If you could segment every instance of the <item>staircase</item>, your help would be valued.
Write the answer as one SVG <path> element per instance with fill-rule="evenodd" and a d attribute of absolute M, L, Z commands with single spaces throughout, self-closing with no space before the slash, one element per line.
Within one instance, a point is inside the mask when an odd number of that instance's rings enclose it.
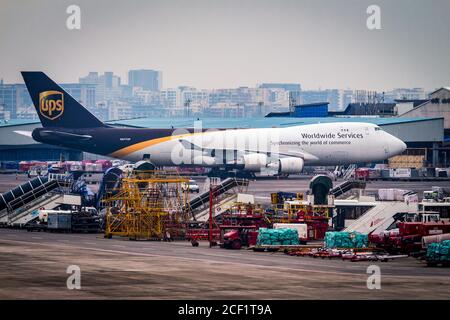
<path fill-rule="evenodd" d="M 216 200 L 214 207 L 213 217 L 219 216 L 227 210 L 231 208 L 237 200 L 238 194 L 236 193 L 232 193 L 234 194 L 228 194 L 228 196 L 224 197 L 218 202 Z M 198 221 L 203 222 L 208 220 L 209 218 L 209 206 L 207 206 L 207 207 L 200 211 L 196 213 L 195 214 L 195 220 Z"/>
<path fill-rule="evenodd" d="M 36 201 L 32 202 L 21 208 L 9 214 L 7 224 L 14 227 L 21 227 L 27 223 L 37 218 L 38 218 L 40 208 L 44 208 L 47 210 L 51 210 L 61 205 L 63 201 L 64 195 L 57 193 L 52 194 L 48 194 L 44 196 L 40 199 L 36 199 Z"/>
<path fill-rule="evenodd" d="M 351 164 L 344 170 L 343 177 L 344 180 L 348 180 L 354 177 L 355 172 L 356 168 L 356 166 L 355 164 Z"/>
<path fill-rule="evenodd" d="M 221 183 L 214 187 L 214 201 L 218 209 L 221 202 L 224 201 L 232 196 L 236 196 L 236 192 L 229 194 L 228 192 L 235 188 L 240 187 L 244 187 L 248 186 L 248 180 L 244 179 L 236 178 L 227 178 L 221 182 Z M 208 189 L 190 201 L 182 210 L 188 211 L 193 219 L 196 220 L 198 215 L 202 215 L 206 209 L 209 210 L 209 204 L 210 190 Z"/>
<path fill-rule="evenodd" d="M 367 234 L 372 232 L 374 233 L 378 233 L 387 229 L 394 221 L 394 215 L 400 212 L 406 212 L 410 211 L 414 209 L 414 207 L 404 202 L 394 201 L 379 201 L 373 208 L 369 210 L 360 217 L 354 221 L 346 228 L 342 231 L 354 231 L 363 233 Z"/>
<path fill-rule="evenodd" d="M 63 196 L 64 190 L 69 190 L 73 181 L 65 175 L 50 175 L 47 177 L 38 177 L 11 190 L 1 195 L 0 208 L 0 225 L 22 225 L 36 217 L 36 213 L 32 213 L 43 206 L 47 209 L 52 209 L 56 207 L 56 201 Z"/>
<path fill-rule="evenodd" d="M 366 183 L 362 181 L 348 180 L 347 180 L 338 185 L 332 189 L 330 191 L 330 195 L 332 195 L 336 198 L 340 196 L 353 189 L 364 189 L 366 185 Z"/>

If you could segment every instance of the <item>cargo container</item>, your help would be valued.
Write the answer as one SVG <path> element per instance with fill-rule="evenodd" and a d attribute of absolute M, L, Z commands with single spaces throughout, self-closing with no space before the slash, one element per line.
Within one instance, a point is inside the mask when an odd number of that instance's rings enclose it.
<path fill-rule="evenodd" d="M 1 162 L 0 163 L 0 173 L 17 173 L 19 170 L 19 163 L 12 161 L 3 161 Z"/>
<path fill-rule="evenodd" d="M 85 166 L 85 171 L 90 172 L 102 172 L 103 170 L 102 164 L 100 163 L 86 163 Z"/>
<path fill-rule="evenodd" d="M 396 169 L 390 169 L 389 172 L 389 176 L 392 178 L 410 178 L 411 176 L 411 169 L 409 168 L 398 168 Z"/>
<path fill-rule="evenodd" d="M 57 212 L 48 212 L 47 220 L 48 230 L 61 231 L 71 231 L 71 225 L 72 215 L 71 213 Z"/>
<path fill-rule="evenodd" d="M 368 180 L 370 175 L 369 170 L 369 168 L 359 168 L 355 170 L 355 178 L 357 179 L 364 180 Z"/>
<path fill-rule="evenodd" d="M 390 188 L 392 189 L 379 189 L 378 192 L 378 196 L 379 200 L 384 201 L 403 201 L 405 200 L 404 195 L 410 192 L 408 190 L 398 189 L 394 189 Z"/>

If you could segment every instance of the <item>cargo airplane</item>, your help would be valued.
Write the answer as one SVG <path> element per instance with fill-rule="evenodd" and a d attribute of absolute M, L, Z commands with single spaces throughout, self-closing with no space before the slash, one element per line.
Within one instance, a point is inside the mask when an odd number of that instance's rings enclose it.
<path fill-rule="evenodd" d="M 213 168 L 213 170 L 254 172 L 264 171 L 287 175 L 301 172 L 305 165 L 342 165 L 356 163 L 378 162 L 403 152 L 406 148 L 405 143 L 384 131 L 378 126 L 370 123 L 342 122 L 304 125 L 281 128 L 256 128 L 220 130 L 152 128 L 138 128 L 116 127 L 103 123 L 42 72 L 22 72 L 23 78 L 42 124 L 42 128 L 35 128 L 31 134 L 34 140 L 43 143 L 65 147 L 136 162 L 147 159 L 157 166 L 200 166 Z"/>

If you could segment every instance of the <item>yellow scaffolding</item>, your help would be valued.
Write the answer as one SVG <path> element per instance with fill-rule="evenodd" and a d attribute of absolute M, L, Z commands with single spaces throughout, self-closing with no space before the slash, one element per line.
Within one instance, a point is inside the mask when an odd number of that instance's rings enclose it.
<path fill-rule="evenodd" d="M 126 237 L 136 240 L 141 239 L 150 240 L 162 239 L 169 233 L 172 239 L 175 236 L 182 236 L 184 226 L 188 219 L 182 208 L 187 204 L 188 196 L 188 190 L 182 187 L 183 184 L 188 184 L 189 178 L 184 178 L 173 172 L 161 171 L 135 171 L 127 177 L 122 179 L 120 188 L 114 194 L 103 200 L 106 205 L 107 211 L 105 231 L 105 237 L 110 238 L 114 235 Z"/>

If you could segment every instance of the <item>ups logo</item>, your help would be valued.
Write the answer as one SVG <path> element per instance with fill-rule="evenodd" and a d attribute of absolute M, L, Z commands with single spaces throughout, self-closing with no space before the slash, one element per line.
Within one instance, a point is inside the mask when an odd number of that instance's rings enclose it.
<path fill-rule="evenodd" d="M 63 114 L 64 110 L 64 97 L 62 92 L 56 91 L 46 91 L 39 94 L 40 110 L 41 115 L 51 120 L 53 120 L 59 117 Z"/>

